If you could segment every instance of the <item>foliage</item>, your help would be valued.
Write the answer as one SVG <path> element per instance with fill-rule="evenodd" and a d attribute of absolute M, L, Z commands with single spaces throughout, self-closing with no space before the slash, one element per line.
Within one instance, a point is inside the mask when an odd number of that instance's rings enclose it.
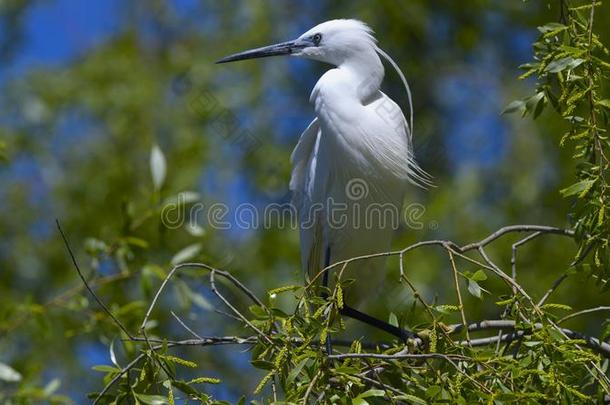
<path fill-rule="evenodd" d="M 281 40 L 310 24 L 329 18 L 358 16 L 373 26 L 381 43 L 407 71 L 415 94 L 417 157 L 437 178 L 439 187 L 427 194 L 413 193 L 409 198 L 426 206 L 424 227 L 398 233 L 397 247 L 431 239 L 475 240 L 507 223 L 564 223 L 567 204 L 556 199 L 556 190 L 571 172 L 573 159 L 552 147 L 548 135 L 564 132 L 563 124 L 546 113 L 527 125 L 499 116 L 500 124 L 490 128 L 480 123 L 497 115 L 497 98 L 524 91 L 513 78 L 519 39 L 553 17 L 555 0 L 549 10 L 543 2 L 439 1 L 315 1 L 310 5 L 279 7 L 273 2 L 200 2 L 184 17 L 172 1 L 123 1 L 113 33 L 61 64 L 50 63 L 17 75 L 1 70 L 0 152 L 8 157 L 0 166 L 0 403 L 81 403 L 85 392 L 99 393 L 113 377 L 118 379 L 99 402 L 179 403 L 188 396 L 209 403 L 221 399 L 297 402 L 308 394 L 311 401 L 326 391 L 333 400 L 364 404 L 387 401 L 388 397 L 406 403 L 468 401 L 551 402 L 558 398 L 571 402 L 601 400 L 608 370 L 598 342 L 608 339 L 606 298 L 569 266 L 573 238 L 527 231 L 532 240 L 519 249 L 519 291 L 475 250 L 463 252 L 452 244 L 414 250 L 389 263 L 387 274 L 371 275 L 365 287 L 373 298 L 361 305 L 389 322 L 418 332 L 422 342 L 403 343 L 337 315 L 338 306 L 354 300 L 349 265 L 325 300 L 308 296 L 309 290 L 299 285 L 297 232 L 271 228 L 237 236 L 209 227 L 167 227 L 159 219 L 163 208 L 178 200 L 185 210 L 197 202 L 227 201 L 238 187 L 249 201 L 283 201 L 288 177 L 288 155 L 311 114 L 306 98 L 321 68 L 280 60 L 238 65 L 229 70 L 213 66 L 213 61 L 233 51 Z M 1 1 L 0 70 L 24 49 L 21 24 L 51 2 Z M 215 292 L 209 287 L 210 266 L 181 267 L 167 282 L 142 329 L 142 320 L 172 266 L 189 261 L 211 263 L 232 273 L 254 292 L 270 291 L 257 303 L 218 269 Z M 60 218 L 87 281 L 109 312 L 99 306 L 81 283 L 55 227 L 54 218 Z M 510 269 L 509 254 L 515 240 L 506 235 L 484 250 L 501 270 Z M 247 151 L 234 143 L 234 124 L 257 136 L 258 147 Z M 474 159 L 454 157 L 489 145 L 504 152 L 492 155 L 493 166 Z M 607 42 L 609 7 L 597 6 L 595 30 L 601 42 Z M 329 332 L 335 354 L 381 354 L 391 357 L 328 358 L 322 346 Z M 401 101 L 399 80 L 388 73 L 385 90 Z M 601 76 L 595 78 L 595 98 L 606 100 Z M 456 144 L 458 121 L 467 122 L 467 137 Z M 549 92 L 559 99 L 558 74 L 553 73 Z M 491 319 L 502 323 L 483 323 L 466 333 L 461 325 Z M 498 331 L 518 338 L 496 345 Z M 554 281 L 553 299 L 537 305 Z M 604 61 L 603 48 L 593 43 L 592 55 Z M 575 109 L 588 122 L 586 99 Z M 374 289 L 375 276 L 386 282 L 382 293 Z M 504 146 L 493 143 L 503 132 L 510 133 Z M 597 112 L 600 136 L 606 112 Z M 567 30 L 556 38 L 574 43 Z M 118 377 L 118 371 L 133 363 L 130 371 Z M 589 19 L 588 9 L 572 12 Z M 591 191 L 578 204 L 590 204 Z M 585 62 L 571 69 L 583 73 Z M 123 324 L 123 332 L 109 313 Z"/>
<path fill-rule="evenodd" d="M 579 1 L 561 0 L 561 22 L 552 22 L 539 27 L 540 37 L 534 44 L 534 62 L 523 65 L 527 72 L 522 75 L 521 80 L 533 76 L 537 77 L 536 95 L 511 103 L 506 111 L 520 110 L 524 115 L 531 114 L 535 119 L 544 109 L 545 105 L 550 104 L 561 116 L 569 126 L 569 130 L 561 138 L 560 145 L 571 145 L 574 151 L 573 156 L 578 162 L 576 182 L 560 191 L 562 195 L 576 200 L 572 209 L 572 219 L 579 239 L 579 248 L 575 260 L 579 262 L 589 255 L 592 259 L 592 266 L 583 265 L 587 273 L 596 275 L 598 283 L 608 288 L 607 280 L 610 275 L 610 220 L 608 214 L 610 210 L 609 186 L 610 166 L 610 143 L 607 132 L 610 115 L 610 101 L 607 84 L 610 80 L 610 65 L 607 61 L 609 51 L 594 31 L 595 10 L 603 5 L 601 1 Z"/>
<path fill-rule="evenodd" d="M 171 403 L 177 397 L 198 399 L 208 403 L 218 403 L 191 384 L 209 379 L 196 379 L 188 383 L 179 379 L 176 367 L 197 367 L 193 362 L 166 355 L 168 348 L 195 345 L 235 344 L 251 346 L 252 366 L 265 372 L 253 394 L 269 392 L 267 401 L 278 403 L 321 403 L 364 404 L 382 401 L 417 403 L 443 402 L 460 403 L 522 402 L 539 403 L 554 401 L 569 403 L 602 402 L 610 390 L 608 374 L 609 345 L 599 340 L 559 326 L 566 320 L 583 314 L 563 304 L 547 303 L 550 293 L 536 303 L 514 279 L 507 276 L 489 259 L 485 251 L 489 244 L 506 234 L 521 231 L 536 232 L 520 240 L 519 246 L 544 233 L 557 233 L 571 238 L 574 233 L 546 227 L 516 227 L 505 228 L 480 242 L 460 247 L 444 240 L 415 244 L 392 254 L 400 257 L 402 267 L 403 256 L 416 249 L 435 245 L 446 251 L 455 280 L 456 304 L 427 303 L 404 273 L 400 283 L 418 299 L 411 309 L 408 319 L 426 319 L 417 324 L 399 325 L 414 329 L 419 336 L 404 342 L 371 343 L 359 339 L 347 341 L 333 338 L 346 330 L 340 311 L 344 304 L 343 292 L 354 281 L 346 279 L 352 259 L 332 266 L 336 273 L 335 287 L 327 292 L 328 300 L 309 293 L 313 282 L 304 287 L 287 286 L 269 290 L 267 303 L 263 303 L 229 274 L 202 264 L 185 264 L 174 267 L 165 280 L 169 280 L 177 271 L 192 267 L 208 271 L 212 289 L 231 312 L 234 318 L 254 334 L 246 337 L 201 337 L 180 321 L 187 332 L 194 335 L 193 339 L 170 341 L 145 334 L 139 339 L 141 354 L 125 368 L 99 366 L 97 370 L 106 372 L 103 396 L 93 395 L 104 402 L 138 401 L 145 403 Z M 506 295 L 495 304 L 502 313 L 502 320 L 467 321 L 460 291 L 466 286 L 470 294 L 482 300 L 480 283 L 487 281 L 488 272 L 506 282 Z M 227 278 L 253 302 L 246 316 L 217 289 L 215 280 L 219 275 Z M 280 295 L 289 295 L 293 304 L 289 310 L 277 303 Z M 458 271 L 457 259 L 466 264 L 475 264 L 478 271 Z M 445 320 L 456 312 L 461 314 L 462 323 L 450 325 Z M 489 337 L 471 338 L 472 333 L 499 331 Z M 399 327 L 397 316 L 391 313 L 389 322 Z M 109 395 L 115 381 L 119 381 L 118 390 Z M 133 380 L 126 378 L 131 373 L 141 376 Z M 329 341 L 334 348 L 330 356 L 327 351 Z M 480 259 L 469 255 L 470 251 L 478 252 Z M 143 393 L 155 395 L 143 400 Z M 609 310 L 600 306 L 592 311 Z M 165 281 L 156 294 L 161 294 Z M 146 314 L 154 307 L 154 300 Z"/>

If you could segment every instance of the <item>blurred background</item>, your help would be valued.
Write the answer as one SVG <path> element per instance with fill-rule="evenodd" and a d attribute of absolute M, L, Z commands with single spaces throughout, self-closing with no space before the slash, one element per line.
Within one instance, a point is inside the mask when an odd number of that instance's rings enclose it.
<path fill-rule="evenodd" d="M 334 18 L 358 18 L 371 25 L 381 45 L 405 71 L 414 95 L 416 154 L 423 168 L 434 176 L 437 187 L 427 191 L 411 188 L 407 203 L 425 206 L 416 226 L 404 226 L 396 235 L 395 248 L 426 239 L 450 239 L 461 244 L 478 240 L 501 226 L 522 223 L 569 227 L 569 200 L 561 199 L 558 190 L 572 183 L 575 161 L 557 144 L 565 129 L 550 109 L 535 121 L 501 113 L 508 102 L 532 93 L 533 81 L 518 81 L 519 65 L 530 60 L 538 25 L 559 20 L 558 2 L 482 0 L 335 1 L 313 0 L 307 2 L 174 0 L 0 0 L 0 361 L 19 372 L 20 378 L 0 379 L 0 399 L 15 395 L 41 401 L 50 397 L 83 404 L 86 393 L 103 388 L 102 375 L 90 368 L 112 362 L 109 347 L 121 366 L 133 355 L 133 346 L 121 344 L 119 331 L 84 291 L 54 224 L 59 218 L 85 274 L 118 317 L 135 332 L 151 297 L 174 260 L 201 261 L 232 272 L 264 299 L 268 289 L 301 282 L 297 231 L 288 227 L 243 227 L 233 215 L 235 207 L 247 202 L 257 208 L 288 202 L 289 154 L 314 114 L 307 98 L 318 77 L 329 66 L 292 58 L 276 58 L 216 66 L 213 61 L 234 52 L 294 38 L 317 23 Z M 166 292 L 150 326 L 153 334 L 169 338 L 189 337 L 169 312 L 171 308 L 201 335 L 247 334 L 236 323 L 213 310 L 218 304 L 202 274 L 193 271 L 178 278 Z M 216 398 L 232 401 L 252 392 L 262 374 L 249 366 L 250 355 L 241 347 L 192 349 L 182 355 L 199 362 L 195 374 L 218 377 L 224 382 L 208 389 Z M 575 249 L 571 242 L 547 235 L 526 246 L 519 254 L 519 281 L 535 297 L 540 297 L 556 278 L 565 272 Z M 431 248 L 408 256 L 405 269 L 429 301 L 456 303 L 446 255 Z M 421 314 L 409 312 L 414 298 L 398 284 L 398 261 L 389 259 L 382 291 L 367 300 L 366 309 L 386 319 L 392 312 L 407 326 L 417 326 Z M 227 229 L 216 229 L 203 219 L 195 226 L 165 227 L 159 213 L 183 191 L 182 211 L 197 201 L 207 207 L 220 202 L 229 208 Z M 593 283 L 574 274 L 551 301 L 584 308 L 607 302 Z M 480 284 L 491 293 L 465 299 L 471 320 L 500 317 L 495 303 L 506 292 L 505 287 L 488 279 Z M 571 320 L 569 325 L 598 337 L 604 316 L 596 314 Z M 404 107 L 407 101 L 397 75 L 386 67 L 384 90 Z M 510 236 L 489 251 L 509 272 Z M 349 336 L 377 340 L 389 337 L 348 322 Z M 605 44 L 610 40 L 608 23 L 595 26 Z M 609 7 L 602 6 L 596 21 L 610 21 Z M 463 262 L 464 272 L 477 270 Z"/>

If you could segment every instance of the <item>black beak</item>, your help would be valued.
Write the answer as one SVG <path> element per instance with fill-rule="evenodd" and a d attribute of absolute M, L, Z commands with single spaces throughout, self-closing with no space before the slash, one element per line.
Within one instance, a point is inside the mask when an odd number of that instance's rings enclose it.
<path fill-rule="evenodd" d="M 242 60 L 282 55 L 288 55 L 294 53 L 292 52 L 303 47 L 298 45 L 293 40 L 285 42 L 241 52 L 223 58 L 217 61 L 218 64 Z"/>

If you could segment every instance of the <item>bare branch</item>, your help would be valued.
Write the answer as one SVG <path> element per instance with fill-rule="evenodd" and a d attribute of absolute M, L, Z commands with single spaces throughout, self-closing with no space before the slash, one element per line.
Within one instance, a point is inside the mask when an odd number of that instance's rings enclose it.
<path fill-rule="evenodd" d="M 151 346 L 151 351 L 156 351 L 165 347 L 170 348 L 182 346 L 206 346 L 222 344 L 243 344 L 247 342 L 241 342 L 241 338 L 235 337 L 226 337 L 216 338 L 214 337 L 201 340 L 188 340 L 177 342 L 166 342 L 165 346 L 162 341 L 158 346 Z M 92 405 L 96 405 L 103 396 L 113 385 L 117 383 L 122 376 L 134 367 L 144 358 L 149 355 L 146 353 L 141 353 L 128 364 L 116 375 L 111 379 L 97 396 Z M 143 341 L 146 339 L 140 338 L 134 338 L 133 341 Z M 153 338 L 148 341 L 153 343 Z"/>
<path fill-rule="evenodd" d="M 118 380 L 125 374 L 138 364 L 146 355 L 145 353 L 141 353 L 133 360 L 128 364 L 116 375 L 108 382 L 100 392 L 95 399 L 92 404 L 96 405 L 99 401 Z"/>
<path fill-rule="evenodd" d="M 568 274 L 564 274 L 555 280 L 553 284 L 546 292 L 537 305 L 540 307 L 543 305 L 550 296 L 561 284 L 568 276 Z"/>
<path fill-rule="evenodd" d="M 574 237 L 574 231 L 559 228 L 534 225 L 515 225 L 502 228 L 479 241 L 461 247 L 451 241 L 433 240 L 416 243 L 400 250 L 361 256 L 334 263 L 323 269 L 310 281 L 306 288 L 310 287 L 318 277 L 326 271 L 337 268 L 339 280 L 351 262 L 379 257 L 399 256 L 400 279 L 405 282 L 433 320 L 435 329 L 445 335 L 445 343 L 451 353 L 461 346 L 476 347 L 506 343 L 508 348 L 514 340 L 519 343 L 526 337 L 544 328 L 553 327 L 561 333 L 566 340 L 579 340 L 573 344 L 575 348 L 585 347 L 605 357 L 610 359 L 610 344 L 594 337 L 556 325 L 574 317 L 600 311 L 610 310 L 609 305 L 590 308 L 567 315 L 556 323 L 541 311 L 540 307 L 558 286 L 567 278 L 566 274 L 562 275 L 540 301 L 536 304 L 522 286 L 517 283 L 517 249 L 544 234 Z M 149 351 L 141 353 L 118 373 L 104 388 L 97 398 L 96 402 L 133 367 L 151 353 L 163 347 L 201 347 L 223 345 L 256 345 L 261 339 L 273 346 L 281 334 L 272 325 L 267 333 L 255 325 L 218 289 L 216 276 L 223 277 L 255 303 L 270 313 L 269 309 L 246 287 L 230 273 L 202 263 L 184 263 L 174 266 L 164 279 L 155 294 L 145 314 L 140 330 L 142 337 L 129 334 L 92 290 L 79 268 L 65 236 L 57 223 L 58 227 L 75 266 L 83 283 L 100 305 L 128 336 L 130 341 L 146 343 Z M 146 326 L 157 303 L 167 284 L 178 271 L 185 268 L 197 268 L 208 272 L 212 291 L 230 311 L 223 314 L 237 320 L 257 333 L 252 336 L 201 336 L 195 332 L 172 311 L 171 314 L 194 339 L 176 340 L 149 338 L 146 333 Z M 449 256 L 461 317 L 461 324 L 445 326 L 439 324 L 436 316 L 408 278 L 404 269 L 404 255 L 408 252 L 426 246 L 435 246 L 443 248 Z M 519 306 L 512 307 L 518 314 L 518 321 L 499 319 L 468 323 L 461 294 L 456 257 L 490 271 L 504 281 L 511 289 L 515 300 L 526 299 L 518 302 Z M 466 365 L 458 362 L 477 363 L 477 367 L 490 367 L 473 358 L 459 354 L 439 353 L 413 353 L 409 351 L 414 348 L 422 351 L 424 341 L 415 344 L 411 343 L 400 352 L 392 354 L 374 353 L 348 353 L 328 355 L 330 361 L 357 358 L 382 361 L 357 377 L 386 391 L 389 399 L 391 393 L 399 394 L 398 390 L 383 383 L 378 374 L 388 367 L 387 361 L 398 360 L 423 360 L 428 367 L 440 364 L 429 360 L 438 359 L 449 362 L 454 368 L 482 391 L 492 393 L 487 387 L 476 380 L 465 370 Z M 484 247 L 507 234 L 524 232 L 531 233 L 512 244 L 511 275 L 506 274 L 487 254 Z M 319 341 L 313 341 L 302 336 L 283 336 L 283 344 L 306 345 L 322 348 Z M 587 361 L 589 372 L 606 388 L 608 379 L 594 361 Z M 362 342 L 362 347 L 372 352 L 392 348 L 393 344 Z M 324 375 L 319 370 L 307 387 L 306 398 L 311 396 L 319 379 Z M 471 333 L 494 330 L 495 336 L 472 338 Z M 332 344 L 341 347 L 350 347 L 353 342 L 349 340 L 332 340 Z M 462 341 L 450 336 L 463 331 L 467 338 Z M 528 329 L 522 329 L 520 325 L 524 325 Z M 372 369 L 375 375 L 370 374 Z"/>
<path fill-rule="evenodd" d="M 462 252 L 477 249 L 484 247 L 499 238 L 509 233 L 522 232 L 535 232 L 555 234 L 564 236 L 573 237 L 575 233 L 573 230 L 548 226 L 534 225 L 513 225 L 501 228 L 487 237 L 478 242 L 465 245 L 460 248 Z"/>
<path fill-rule="evenodd" d="M 156 293 L 147 311 L 141 326 L 141 330 L 144 328 L 160 295 L 168 282 L 178 270 L 186 268 L 199 268 L 210 272 L 214 272 L 229 280 L 234 285 L 243 292 L 254 302 L 258 305 L 264 307 L 264 305 L 253 292 L 246 287 L 236 278 L 228 272 L 220 270 L 206 264 L 200 263 L 184 263 L 174 266 L 165 278 Z"/>
<path fill-rule="evenodd" d="M 447 251 L 448 253 L 453 275 L 454 282 L 454 286 L 456 291 L 458 302 L 459 309 L 463 325 L 464 325 L 466 333 L 466 340 L 469 341 L 470 339 L 468 328 L 465 326 L 468 324 L 465 315 L 463 302 L 462 300 L 458 277 L 458 273 L 454 258 L 453 257 L 452 251 L 450 247 L 447 247 Z"/>
<path fill-rule="evenodd" d="M 386 354 L 368 353 L 346 353 L 344 354 L 329 355 L 328 358 L 337 360 L 341 360 L 351 358 L 367 358 L 385 360 L 420 359 L 418 360 L 427 359 L 437 359 L 450 360 L 469 361 L 473 361 L 473 359 L 466 356 L 456 355 L 449 355 L 438 353 L 427 353 L 423 354 L 407 353 Z"/>
<path fill-rule="evenodd" d="M 185 329 L 196 338 L 197 338 L 201 340 L 204 339 L 200 336 L 190 328 L 172 311 L 169 312 L 172 314 L 172 315 L 180 324 Z"/>
<path fill-rule="evenodd" d="M 560 331 L 564 333 L 567 338 L 572 339 L 585 340 L 586 346 L 604 356 L 610 358 L 610 344 L 593 337 L 565 328 L 559 328 Z M 468 330 L 472 332 L 494 329 L 499 330 L 514 330 L 516 327 L 516 322 L 511 320 L 485 320 L 468 325 Z M 473 342 L 473 346 L 479 346 L 496 343 L 498 338 L 497 336 L 481 339 L 476 339 L 477 343 L 476 345 Z M 518 331 L 514 334 L 502 335 L 502 341 L 507 341 L 510 336 L 515 336 L 511 339 L 515 339 L 531 333 L 531 331 Z M 448 327 L 450 333 L 458 333 L 464 326 L 460 324 L 456 324 Z M 536 323 L 532 325 L 532 331 L 543 329 L 542 323 Z M 466 345 L 467 342 L 457 342 L 461 345 Z"/>
<path fill-rule="evenodd" d="M 269 343 L 274 344 L 268 336 L 255 326 L 239 311 L 219 292 L 216 286 L 215 282 L 215 278 L 216 270 L 212 270 L 210 274 L 210 282 L 212 291 L 223 301 L 225 305 L 229 308 L 248 326 L 255 331 Z"/>
<path fill-rule="evenodd" d="M 521 246 L 543 234 L 539 231 L 534 233 L 522 239 L 512 245 L 511 268 L 511 276 L 516 283 L 517 273 L 516 265 L 517 255 L 517 249 Z M 513 286 L 513 294 L 516 294 L 516 290 Z"/>
<path fill-rule="evenodd" d="M 86 288 L 89 292 L 94 298 L 98 304 L 115 323 L 129 338 L 134 338 L 131 334 L 118 318 L 117 319 L 114 315 L 104 303 L 96 294 L 93 290 L 89 285 L 84 276 L 77 261 L 67 238 L 61 227 L 59 220 L 56 219 L 56 225 L 59 231 L 72 262 L 77 271 L 79 276 Z"/>
<path fill-rule="evenodd" d="M 585 314 L 601 311 L 606 311 L 610 310 L 610 306 L 598 306 L 600 307 L 591 308 L 579 311 L 568 315 L 564 317 L 557 321 L 557 324 L 563 323 L 565 321 L 572 318 Z"/>

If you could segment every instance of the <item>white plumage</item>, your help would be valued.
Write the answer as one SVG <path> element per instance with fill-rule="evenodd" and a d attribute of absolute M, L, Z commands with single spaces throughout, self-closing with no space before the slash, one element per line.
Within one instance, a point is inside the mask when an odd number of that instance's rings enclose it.
<path fill-rule="evenodd" d="M 310 96 L 316 116 L 301 136 L 291 158 L 293 167 L 290 185 L 300 221 L 301 253 L 302 265 L 306 274 L 315 275 L 321 270 L 327 260 L 332 263 L 354 257 L 388 250 L 397 222 L 374 217 L 375 208 L 384 207 L 395 210 L 399 216 L 408 182 L 423 186 L 429 185 L 429 177 L 414 161 L 410 127 L 398 105 L 379 89 L 385 72 L 379 54 L 395 64 L 377 45 L 370 28 L 359 20 L 331 20 L 315 26 L 295 40 L 244 52 L 224 58 L 220 62 L 284 54 L 326 62 L 334 66 L 319 79 Z M 382 267 L 384 261 L 359 262 L 359 268 Z M 406 86 L 403 74 L 398 70 Z"/>
<path fill-rule="evenodd" d="M 328 62 L 336 66 L 321 77 L 312 91 L 310 100 L 314 107 L 316 117 L 302 135 L 292 155 L 293 170 L 290 185 L 301 223 L 301 252 L 302 266 L 311 277 L 324 267 L 326 253 L 329 246 L 331 263 L 354 257 L 388 250 L 396 224 L 391 218 L 374 216 L 377 207 L 389 207 L 402 217 L 402 205 L 408 181 L 425 186 L 428 182 L 426 176 L 414 161 L 409 127 L 399 106 L 380 90 L 384 71 L 371 30 L 362 22 L 354 20 L 332 20 L 314 27 L 300 38 L 309 37 L 319 32 L 322 36 L 321 45 L 296 55 Z M 383 266 L 382 259 L 355 263 L 351 266 L 367 269 Z M 345 212 L 345 222 L 330 219 L 333 209 L 336 213 Z"/>

